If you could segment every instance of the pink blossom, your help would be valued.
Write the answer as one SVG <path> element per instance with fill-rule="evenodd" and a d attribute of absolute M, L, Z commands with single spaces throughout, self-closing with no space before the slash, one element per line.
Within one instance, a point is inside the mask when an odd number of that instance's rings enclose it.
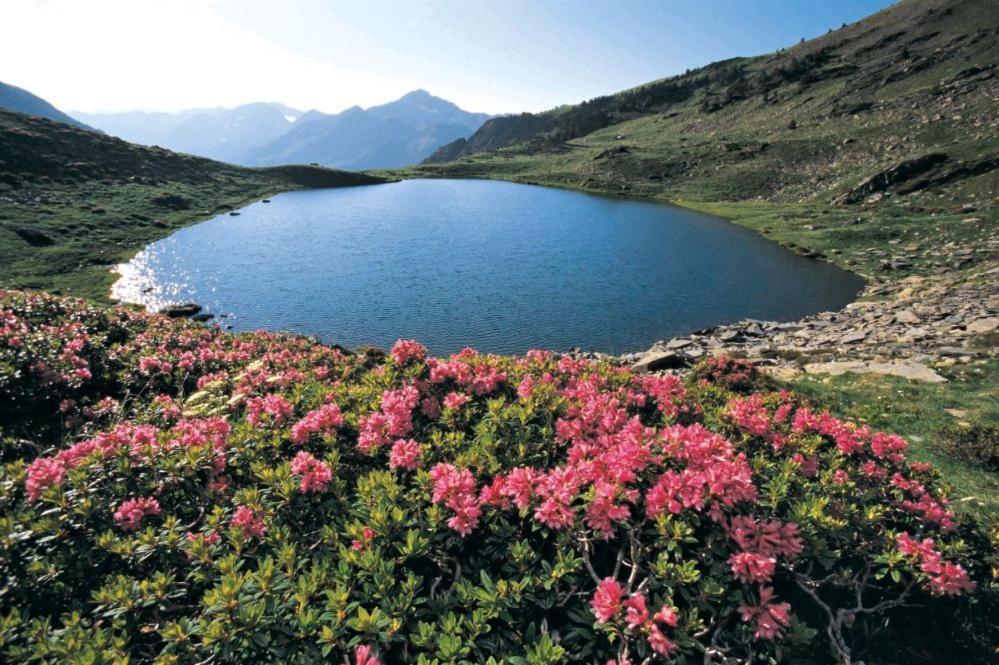
<path fill-rule="evenodd" d="M 247 401 L 247 421 L 259 428 L 266 423 L 265 415 L 270 423 L 279 424 L 288 420 L 294 414 L 294 406 L 282 396 L 274 394 L 270 394 L 262 398 L 252 398 Z"/>
<path fill-rule="evenodd" d="M 459 392 L 450 392 L 445 397 L 443 403 L 445 408 L 455 410 L 459 408 L 469 401 L 471 399 L 466 395 Z"/>
<path fill-rule="evenodd" d="M 27 471 L 26 488 L 29 500 L 34 501 L 38 500 L 43 492 L 49 487 L 61 485 L 63 481 L 66 469 L 65 465 L 61 460 L 50 458 L 38 458 L 28 466 Z"/>
<path fill-rule="evenodd" d="M 414 440 L 410 439 L 398 439 L 393 445 L 390 454 L 390 459 L 389 466 L 394 469 L 399 468 L 409 470 L 414 470 L 419 467 L 421 463 L 420 458 L 422 450 L 420 445 Z"/>
<path fill-rule="evenodd" d="M 470 471 L 466 469 L 459 471 L 452 464 L 439 463 L 430 470 L 430 477 L 433 483 L 432 502 L 443 504 L 454 511 L 455 515 L 448 521 L 449 526 L 463 536 L 467 536 L 477 526 L 481 513 L 476 482 Z"/>
<path fill-rule="evenodd" d="M 114 520 L 124 529 L 130 531 L 137 530 L 140 526 L 143 518 L 147 515 L 158 515 L 160 512 L 160 506 L 158 502 L 155 498 L 147 497 L 142 498 L 130 499 L 122 503 L 114 513 Z"/>
<path fill-rule="evenodd" d="M 381 661 L 375 656 L 373 654 L 370 646 L 366 645 L 358 645 L 355 650 L 354 657 L 354 665 L 381 665 Z"/>
<path fill-rule="evenodd" d="M 608 577 L 603 579 L 598 585 L 590 604 L 597 619 L 600 623 L 605 623 L 619 614 L 622 608 L 623 589 L 619 583 L 613 578 Z"/>
<path fill-rule="evenodd" d="M 252 509 L 245 505 L 237 507 L 231 520 L 231 526 L 241 529 L 244 534 L 249 537 L 261 537 L 267 532 L 267 528 L 264 524 L 262 518 L 255 513 Z"/>
<path fill-rule="evenodd" d="M 291 433 L 293 442 L 297 444 L 305 444 L 313 433 L 330 434 L 343 424 L 343 416 L 337 404 L 329 403 L 309 412 L 301 419 L 292 426 Z"/>
<path fill-rule="evenodd" d="M 625 621 L 630 629 L 635 629 L 644 625 L 649 619 L 649 612 L 647 608 L 645 596 L 641 592 L 628 597 L 622 604 L 626 608 L 625 617 Z"/>
<path fill-rule="evenodd" d="M 729 561 L 734 575 L 742 582 L 767 582 L 772 578 L 776 564 L 776 558 L 752 552 L 741 552 L 730 556 Z"/>
<path fill-rule="evenodd" d="M 756 639 L 774 640 L 782 636 L 784 629 L 790 625 L 790 606 L 787 602 L 773 603 L 774 593 L 772 587 L 762 586 L 760 590 L 760 600 L 758 605 L 752 606 L 744 604 L 739 607 L 743 622 L 756 622 L 756 629 L 754 635 Z"/>
<path fill-rule="evenodd" d="M 309 492 L 326 492 L 332 479 L 332 472 L 327 464 L 305 451 L 300 451 L 293 460 L 291 466 L 292 473 L 301 476 L 300 491 L 304 493 Z"/>
<path fill-rule="evenodd" d="M 421 361 L 426 358 L 427 350 L 424 346 L 413 340 L 407 340 L 399 339 L 393 346 L 391 350 L 392 358 L 396 365 L 401 366 L 412 360 Z"/>

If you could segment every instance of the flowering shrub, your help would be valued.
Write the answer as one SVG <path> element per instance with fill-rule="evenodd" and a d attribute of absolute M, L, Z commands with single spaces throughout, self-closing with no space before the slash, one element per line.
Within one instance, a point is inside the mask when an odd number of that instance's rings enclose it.
<path fill-rule="evenodd" d="M 744 361 L 713 360 L 689 377 L 637 375 L 609 364 L 533 350 L 522 357 L 496 357 L 465 350 L 447 359 L 431 358 L 416 342 L 400 341 L 388 355 L 354 355 L 300 338 L 264 333 L 238 335 L 124 310 L 103 310 L 47 296 L 10 292 L 0 295 L 0 387 L 6 400 L 2 435 L 10 441 L 0 493 L 0 649 L 8 662 L 67 660 L 353 662 L 639 663 L 648 661 L 761 662 L 797 653 L 845 662 L 856 656 L 856 639 L 910 603 L 938 604 L 974 590 L 984 580 L 981 559 L 969 548 L 934 469 L 906 461 L 905 440 L 814 411 L 790 393 L 745 392 L 761 378 Z"/>

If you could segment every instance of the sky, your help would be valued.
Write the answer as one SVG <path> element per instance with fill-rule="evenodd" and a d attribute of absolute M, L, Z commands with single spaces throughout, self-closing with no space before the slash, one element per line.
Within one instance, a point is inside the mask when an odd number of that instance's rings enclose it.
<path fill-rule="evenodd" d="M 109 0 L 0 0 L 0 81 L 23 87 L 67 111 L 179 110 L 266 101 L 329 112 L 384 103 L 420 87 L 472 111 L 494 113 L 538 111 L 607 94 L 725 58 L 766 53 L 857 20 L 891 4 L 886 0 Z"/>

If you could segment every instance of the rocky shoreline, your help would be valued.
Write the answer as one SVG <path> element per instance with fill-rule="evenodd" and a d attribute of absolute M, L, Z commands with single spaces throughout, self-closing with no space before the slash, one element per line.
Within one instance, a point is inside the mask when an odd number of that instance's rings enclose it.
<path fill-rule="evenodd" d="M 933 368 L 995 356 L 999 338 L 999 266 L 990 261 L 956 275 L 913 276 L 893 281 L 871 281 L 857 300 L 836 312 L 824 312 L 792 322 L 747 320 L 696 331 L 689 335 L 659 341 L 645 352 L 622 355 L 618 360 L 641 371 L 680 370 L 710 355 L 733 354 L 751 358 L 770 372 L 787 377 L 803 372 L 835 374 L 872 372 L 925 381 L 945 381 Z"/>

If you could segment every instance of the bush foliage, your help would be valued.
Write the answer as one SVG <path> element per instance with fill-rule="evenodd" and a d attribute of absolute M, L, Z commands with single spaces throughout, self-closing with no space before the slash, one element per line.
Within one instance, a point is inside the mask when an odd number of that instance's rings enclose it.
<path fill-rule="evenodd" d="M 857 656 L 886 619 L 912 603 L 945 608 L 987 581 L 987 571 L 948 504 L 945 488 L 932 467 L 905 460 L 905 440 L 815 412 L 791 393 L 767 391 L 764 378 L 743 360 L 712 360 L 687 377 L 639 375 L 604 362 L 534 351 L 522 357 L 497 357 L 466 350 L 446 359 L 431 358 L 417 342 L 399 341 L 389 354 L 353 354 L 298 337 L 261 333 L 235 335 L 161 317 L 21 292 L 0 292 L 0 416 L 4 470 L 0 487 L 0 653 L 10 662 L 314 662 L 334 660 L 358 663 L 767 662 L 789 658 L 846 662 Z"/>

